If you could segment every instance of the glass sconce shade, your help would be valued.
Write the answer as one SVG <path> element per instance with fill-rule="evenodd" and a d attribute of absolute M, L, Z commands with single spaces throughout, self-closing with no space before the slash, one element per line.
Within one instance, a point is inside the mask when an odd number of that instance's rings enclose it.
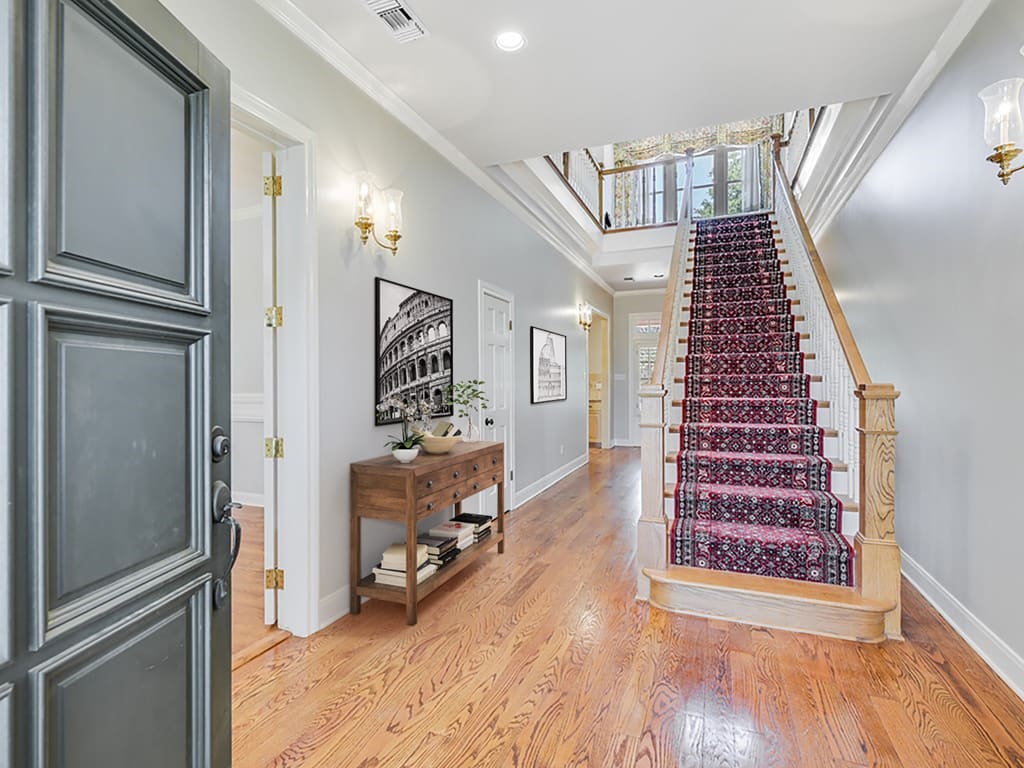
<path fill-rule="evenodd" d="M 978 95 L 985 105 L 985 117 L 984 136 L 987 147 L 993 148 L 1011 144 L 1019 144 L 1024 138 L 1024 117 L 1021 112 L 1020 93 L 1024 82 L 1024 78 L 1009 78 L 994 83 L 981 90 Z"/>
<path fill-rule="evenodd" d="M 385 216 L 385 231 L 390 232 L 400 232 L 402 229 L 402 203 L 403 193 L 401 190 L 390 188 L 383 192 Z"/>
<path fill-rule="evenodd" d="M 374 179 L 371 173 L 364 172 L 356 174 L 356 185 L 355 216 L 357 220 L 364 219 L 373 220 Z"/>

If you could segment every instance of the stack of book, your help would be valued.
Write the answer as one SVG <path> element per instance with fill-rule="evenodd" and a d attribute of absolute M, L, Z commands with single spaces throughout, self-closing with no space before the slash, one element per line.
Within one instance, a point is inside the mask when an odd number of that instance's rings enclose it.
<path fill-rule="evenodd" d="M 453 521 L 467 524 L 473 526 L 474 534 L 474 543 L 478 543 L 491 535 L 491 530 L 492 518 L 487 515 L 468 513 L 462 513 L 453 517 Z"/>
<path fill-rule="evenodd" d="M 443 537 L 427 535 L 420 535 L 417 539 L 418 544 L 427 546 L 428 560 L 439 569 L 451 563 L 459 554 L 458 539 L 454 537 Z"/>
<path fill-rule="evenodd" d="M 457 541 L 456 546 L 458 550 L 464 550 L 473 545 L 475 540 L 474 534 L 475 526 L 469 523 L 454 521 L 450 521 L 437 525 L 429 530 L 429 535 L 433 537 L 446 538 L 455 538 Z"/>
<path fill-rule="evenodd" d="M 406 587 L 406 545 L 402 543 L 394 543 L 383 553 L 381 563 L 372 570 L 377 583 L 391 586 Z M 416 582 L 420 583 L 436 572 L 438 566 L 430 561 L 427 544 L 417 544 L 416 551 Z"/>

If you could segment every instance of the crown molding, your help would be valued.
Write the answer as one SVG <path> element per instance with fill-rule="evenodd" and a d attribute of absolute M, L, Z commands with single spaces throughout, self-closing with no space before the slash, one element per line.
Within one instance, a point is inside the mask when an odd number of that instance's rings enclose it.
<path fill-rule="evenodd" d="M 844 207 L 882 153 L 989 6 L 993 0 L 964 0 L 904 90 L 897 96 L 890 98 L 872 126 L 859 150 L 828 192 L 818 203 L 816 214 L 808 220 L 812 238 L 818 239 Z"/>
<path fill-rule="evenodd" d="M 538 218 L 532 206 L 510 194 L 480 167 L 456 147 L 359 61 L 324 29 L 289 0 L 253 0 L 279 23 L 449 162 L 457 169 L 520 219 L 560 253 L 573 265 L 609 294 L 614 294 L 614 289 L 594 270 L 585 257 L 578 252 L 547 224 Z"/>

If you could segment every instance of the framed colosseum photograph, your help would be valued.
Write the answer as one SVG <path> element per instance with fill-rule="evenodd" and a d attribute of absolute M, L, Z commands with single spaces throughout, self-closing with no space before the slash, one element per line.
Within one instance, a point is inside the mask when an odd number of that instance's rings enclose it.
<path fill-rule="evenodd" d="M 428 400 L 435 405 L 434 417 L 452 416 L 453 410 L 445 395 L 452 382 L 452 360 L 453 352 L 452 333 L 453 303 L 451 299 L 396 283 L 382 278 L 376 278 L 376 325 L 375 366 L 376 378 L 374 411 L 376 425 L 396 424 L 400 419 L 396 411 L 377 412 L 375 405 L 393 397 L 401 401 Z"/>
<path fill-rule="evenodd" d="M 532 365 L 531 390 L 531 403 L 535 404 L 563 400 L 567 400 L 566 354 L 566 336 L 536 327 L 531 327 L 531 361 Z"/>

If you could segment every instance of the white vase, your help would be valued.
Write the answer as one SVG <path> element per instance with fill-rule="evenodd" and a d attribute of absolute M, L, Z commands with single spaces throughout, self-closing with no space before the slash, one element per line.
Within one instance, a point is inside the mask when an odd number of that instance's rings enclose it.
<path fill-rule="evenodd" d="M 401 463 L 406 464 L 411 462 L 419 455 L 419 446 L 406 449 L 393 449 L 392 454 L 395 459 Z"/>

